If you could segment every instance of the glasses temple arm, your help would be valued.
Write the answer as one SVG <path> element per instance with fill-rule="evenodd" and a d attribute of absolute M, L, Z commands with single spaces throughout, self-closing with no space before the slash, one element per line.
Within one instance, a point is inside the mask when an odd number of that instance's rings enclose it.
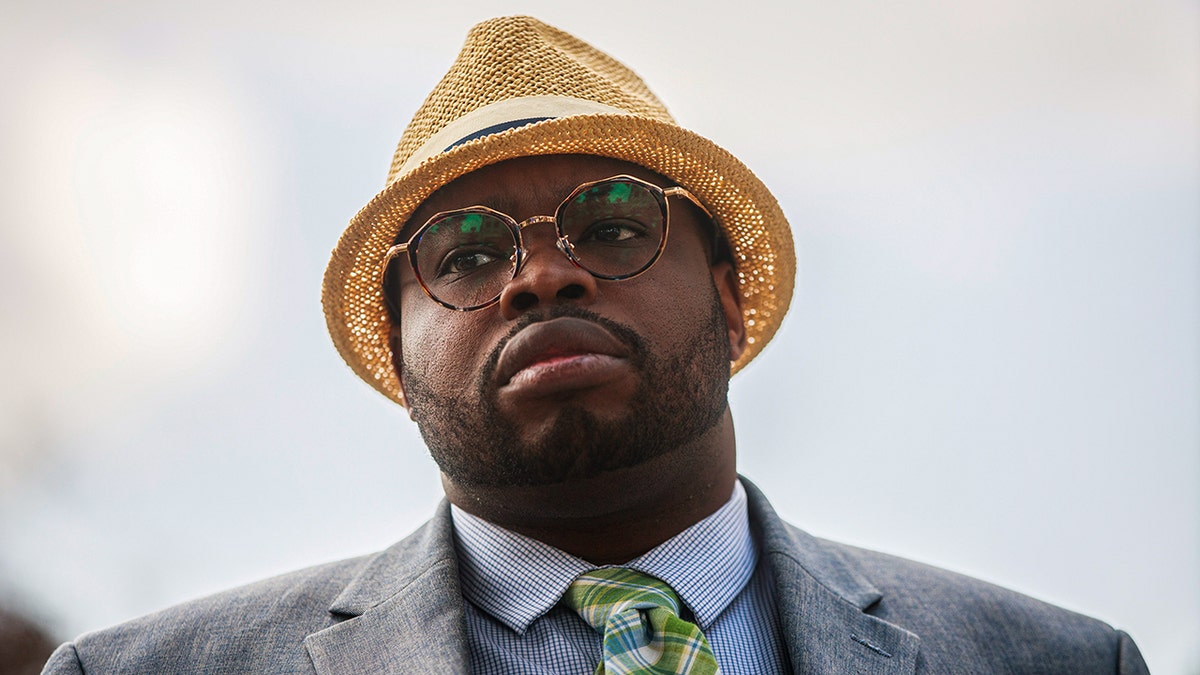
<path fill-rule="evenodd" d="M 682 187 L 676 187 L 663 188 L 663 192 L 667 197 L 676 196 L 685 198 L 699 209 L 708 218 L 712 241 L 711 255 L 714 262 L 724 258 L 732 258 L 721 229 L 712 213 L 689 191 Z"/>

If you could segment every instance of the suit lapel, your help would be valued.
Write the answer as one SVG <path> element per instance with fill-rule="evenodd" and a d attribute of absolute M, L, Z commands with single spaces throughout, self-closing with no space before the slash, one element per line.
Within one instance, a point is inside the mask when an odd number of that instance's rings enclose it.
<path fill-rule="evenodd" d="M 339 622 L 306 638 L 305 643 L 317 673 L 324 675 L 347 673 L 461 673 L 467 670 L 465 623 L 448 506 L 444 502 L 434 519 L 412 535 L 377 556 L 333 602 L 329 611 Z"/>
<path fill-rule="evenodd" d="M 762 548 L 774 575 L 777 607 L 794 672 L 815 675 L 842 673 L 907 674 L 914 672 L 920 640 L 915 634 L 866 613 L 867 609 L 881 599 L 881 593 L 836 551 L 823 542 L 788 525 L 778 518 L 760 491 L 747 481 L 743 480 L 748 494 L 752 520 L 760 529 Z"/>
<path fill-rule="evenodd" d="M 839 673 L 913 674 L 920 640 L 915 634 L 867 614 L 862 609 L 824 586 L 812 576 L 794 559 L 786 555 L 775 553 L 770 555 L 776 577 L 777 602 L 780 619 L 794 671 L 808 675 L 819 675 Z"/>

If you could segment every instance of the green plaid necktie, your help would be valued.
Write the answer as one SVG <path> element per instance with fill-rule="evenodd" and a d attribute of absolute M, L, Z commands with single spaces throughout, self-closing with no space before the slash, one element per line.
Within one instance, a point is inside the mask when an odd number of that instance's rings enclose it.
<path fill-rule="evenodd" d="M 669 586 L 658 579 L 624 568 L 603 568 L 576 577 L 564 596 L 565 602 L 603 637 L 603 659 L 596 669 L 595 675 L 714 675 L 720 673 L 714 654 L 698 626 L 679 618 L 680 600 Z"/>

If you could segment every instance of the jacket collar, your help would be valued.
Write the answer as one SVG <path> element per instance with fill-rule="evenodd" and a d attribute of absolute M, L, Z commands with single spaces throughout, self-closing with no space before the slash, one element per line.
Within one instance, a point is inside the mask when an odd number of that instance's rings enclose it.
<path fill-rule="evenodd" d="M 465 619 L 448 503 L 444 501 L 431 521 L 405 539 L 374 557 L 334 601 L 329 610 L 340 622 L 307 637 L 305 642 L 318 674 L 370 672 L 383 673 L 462 673 L 468 671 Z M 856 672 L 900 675 L 914 673 L 920 640 L 915 634 L 866 613 L 883 596 L 839 549 L 781 521 L 758 488 L 744 478 L 751 520 L 760 538 L 762 553 L 773 572 L 779 617 L 794 672 L 815 675 Z"/>
<path fill-rule="evenodd" d="M 432 520 L 404 540 L 375 556 L 333 602 L 329 610 L 340 622 L 307 637 L 305 643 L 317 673 L 324 675 L 339 673 L 462 673 L 468 671 L 464 608 L 458 580 L 448 503 L 443 502 Z"/>
<path fill-rule="evenodd" d="M 883 596 L 837 548 L 783 522 L 757 487 L 743 478 L 749 500 L 751 522 L 756 524 L 764 556 L 771 566 L 775 582 L 775 596 L 781 624 L 794 672 L 816 675 L 853 672 L 888 674 L 914 673 L 920 640 L 915 634 L 866 613 Z"/>

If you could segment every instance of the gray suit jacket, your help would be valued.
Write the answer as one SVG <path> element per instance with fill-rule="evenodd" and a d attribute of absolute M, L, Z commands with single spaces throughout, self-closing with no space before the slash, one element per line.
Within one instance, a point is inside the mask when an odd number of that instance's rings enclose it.
<path fill-rule="evenodd" d="M 415 533 L 381 553 L 299 571 L 169 609 L 82 637 L 58 648 L 46 666 L 47 673 L 469 673 L 464 616 L 448 506 L 444 503 L 434 518 Z M 1146 666 L 1129 636 L 1103 623 L 973 579 L 882 554 L 817 539 L 781 521 L 760 492 L 747 482 L 751 519 L 774 578 L 780 621 L 794 672 L 817 674 L 864 673 L 1147 673 Z"/>

